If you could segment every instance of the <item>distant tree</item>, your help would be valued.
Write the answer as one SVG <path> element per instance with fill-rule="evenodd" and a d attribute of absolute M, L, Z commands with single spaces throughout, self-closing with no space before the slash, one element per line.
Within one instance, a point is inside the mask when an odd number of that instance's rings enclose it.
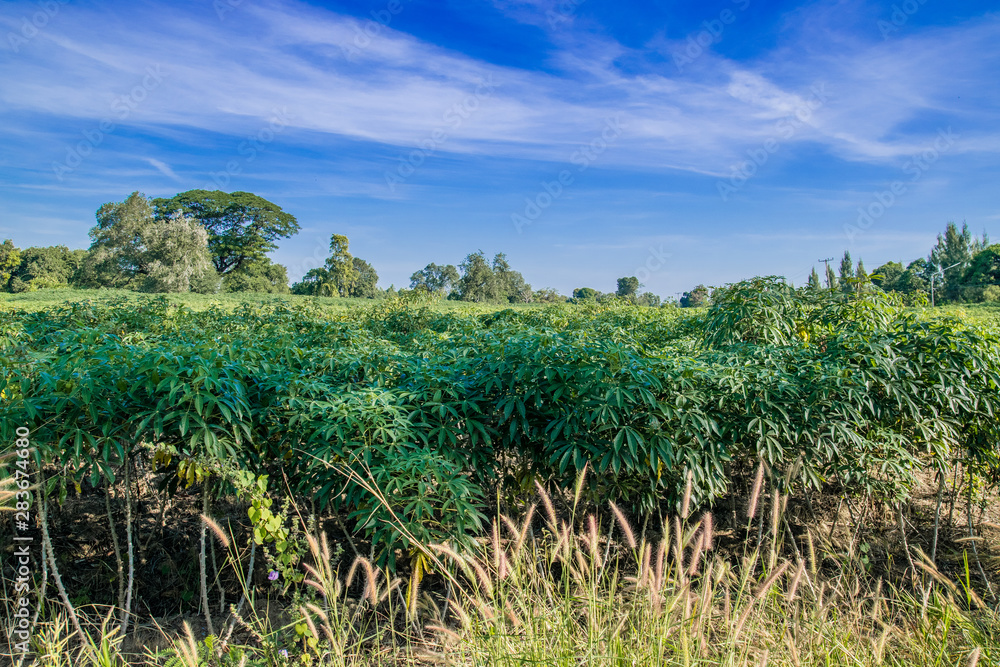
<path fill-rule="evenodd" d="M 833 290 L 838 288 L 838 281 L 833 269 L 832 269 L 827 261 L 825 271 L 825 284 L 827 289 Z"/>
<path fill-rule="evenodd" d="M 575 300 L 584 300 L 591 299 L 596 300 L 601 294 L 598 290 L 587 287 L 577 288 L 573 290 L 572 298 Z"/>
<path fill-rule="evenodd" d="M 410 289 L 417 289 L 437 294 L 446 294 L 457 287 L 460 279 L 458 269 L 451 264 L 440 266 L 434 263 L 430 263 L 422 269 L 413 273 L 410 278 Z"/>
<path fill-rule="evenodd" d="M 542 303 L 561 303 L 567 301 L 566 297 L 558 293 L 558 291 L 553 288 L 542 288 L 533 292 L 532 299 L 533 302 Z"/>
<path fill-rule="evenodd" d="M 840 264 L 839 276 L 840 286 L 843 291 L 848 292 L 853 290 L 851 281 L 854 277 L 854 265 L 849 251 L 845 251 Z"/>
<path fill-rule="evenodd" d="M 492 268 L 486 259 L 484 253 L 480 250 L 467 256 L 459 266 L 462 272 L 456 291 L 462 301 L 485 302 L 498 300 L 500 295 L 496 279 Z"/>
<path fill-rule="evenodd" d="M 367 262 L 353 256 L 349 250 L 349 241 L 346 236 L 335 234 L 331 236 L 330 250 L 331 254 L 326 260 L 324 266 L 309 270 L 300 282 L 292 285 L 291 293 L 306 295 L 374 298 L 377 294 L 377 286 L 378 276 L 373 267 Z"/>
<path fill-rule="evenodd" d="M 512 269 L 509 264 L 504 253 L 498 253 L 494 258 L 491 266 L 494 276 L 498 297 L 501 301 L 505 300 L 511 303 L 522 303 L 531 301 L 532 293 L 531 287 L 524 279 L 521 273 Z"/>
<path fill-rule="evenodd" d="M 378 281 L 378 276 L 376 271 L 373 266 L 366 261 L 357 257 L 353 257 L 352 260 L 356 276 L 357 276 L 353 286 L 349 292 L 349 296 L 360 298 L 376 298 L 379 294 L 377 285 Z"/>
<path fill-rule="evenodd" d="M 661 300 L 659 296 L 650 292 L 644 292 L 638 295 L 637 295 L 635 300 L 638 305 L 657 308 L 661 305 Z"/>
<path fill-rule="evenodd" d="M 617 286 L 616 295 L 620 297 L 630 297 L 635 295 L 640 285 L 638 278 L 634 276 L 629 277 L 622 277 L 617 280 Z"/>
<path fill-rule="evenodd" d="M 859 259 L 855 272 L 855 291 L 860 292 L 870 290 L 871 286 L 869 279 L 869 276 L 864 266 L 863 260 Z"/>
<path fill-rule="evenodd" d="M 349 242 L 347 236 L 335 234 L 331 238 L 330 248 L 331 254 L 326 260 L 325 267 L 340 296 L 348 296 L 353 289 L 358 277 L 358 273 L 353 261 L 353 257 L 349 251 Z"/>
<path fill-rule="evenodd" d="M 218 282 L 207 247 L 208 235 L 205 229 L 195 221 L 180 214 L 161 220 L 154 219 L 149 199 L 135 191 L 125 201 L 105 204 L 97 210 L 97 224 L 89 233 L 93 241 L 81 271 L 91 285 L 134 289 L 145 292 L 185 292 L 193 290 L 211 291 Z"/>
<path fill-rule="evenodd" d="M 962 277 L 974 255 L 988 246 L 988 239 L 985 234 L 981 239 L 974 239 L 969 231 L 968 224 L 964 223 L 960 232 L 955 223 L 948 221 L 944 234 L 938 234 L 937 241 L 928 258 L 928 262 L 933 266 L 932 272 L 943 270 L 943 280 L 939 279 L 936 289 L 940 287 L 941 300 L 956 300 L 960 295 L 962 287 Z"/>
<path fill-rule="evenodd" d="M 700 284 L 692 290 L 683 294 L 680 300 L 680 306 L 683 308 L 691 308 L 702 307 L 708 305 L 709 292 L 706 286 Z"/>
<path fill-rule="evenodd" d="M 224 292 L 231 292 L 271 293 L 282 294 L 289 293 L 289 287 L 286 267 L 272 262 L 268 257 L 263 261 L 256 261 L 249 263 L 245 263 L 238 269 L 231 271 L 222 277 L 222 288 Z"/>
<path fill-rule="evenodd" d="M 25 283 L 29 289 L 40 289 L 66 286 L 78 282 L 80 269 L 88 251 L 82 249 L 70 250 L 64 245 L 42 247 L 31 247 L 21 251 L 21 263 L 15 272 L 16 277 Z"/>
<path fill-rule="evenodd" d="M 923 294 L 929 294 L 929 278 L 933 269 L 932 265 L 925 259 L 920 258 L 911 262 L 902 273 L 897 281 L 897 291 L 911 296 Z"/>
<path fill-rule="evenodd" d="M 901 263 L 890 261 L 880 266 L 874 270 L 870 277 L 873 283 L 886 292 L 893 291 L 899 291 L 899 280 L 905 270 Z"/>
<path fill-rule="evenodd" d="M 163 198 L 152 200 L 156 220 L 165 221 L 179 211 L 200 223 L 208 232 L 208 245 L 216 271 L 221 275 L 237 270 L 245 264 L 264 261 L 267 253 L 276 249 L 275 240 L 292 236 L 299 231 L 299 225 L 295 217 L 283 211 L 280 206 L 254 194 L 245 192 L 226 193 L 221 191 L 191 190 L 167 199 Z"/>
<path fill-rule="evenodd" d="M 10 282 L 15 272 L 21 264 L 21 254 L 10 239 L 6 239 L 0 246 L 0 289 L 4 290 L 8 290 L 10 286 Z"/>
<path fill-rule="evenodd" d="M 329 271 L 324 267 L 319 267 L 308 270 L 300 281 L 295 283 L 291 287 L 292 294 L 300 295 L 323 296 L 338 296 L 339 294 L 335 281 Z"/>
<path fill-rule="evenodd" d="M 813 267 L 812 271 L 809 277 L 807 284 L 807 289 L 812 290 L 817 290 L 821 289 L 820 279 L 815 267 Z"/>
<path fill-rule="evenodd" d="M 962 277 L 963 289 L 963 297 L 971 301 L 996 301 L 1000 284 L 1000 244 L 994 244 L 976 253 Z"/>

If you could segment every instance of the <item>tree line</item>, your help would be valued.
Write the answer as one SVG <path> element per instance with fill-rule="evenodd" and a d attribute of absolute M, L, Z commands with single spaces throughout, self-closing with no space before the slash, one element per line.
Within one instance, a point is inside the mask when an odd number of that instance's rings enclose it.
<path fill-rule="evenodd" d="M 192 190 L 167 198 L 151 198 L 135 191 L 123 201 L 103 204 L 96 212 L 96 225 L 88 232 L 92 242 L 89 248 L 72 250 L 63 245 L 18 249 L 9 238 L 0 245 L 0 290 L 14 293 L 61 287 L 129 289 L 149 293 L 191 292 L 202 293 L 239 292 L 290 293 L 303 295 L 375 298 L 399 294 L 393 285 L 384 290 L 378 287 L 378 273 L 370 263 L 350 253 L 348 237 L 333 233 L 325 265 L 309 270 L 299 282 L 289 285 L 286 267 L 271 261 L 267 254 L 277 248 L 277 240 L 290 237 L 300 231 L 297 219 L 277 205 L 253 193 Z M 660 298 L 648 292 L 637 296 L 639 281 L 634 277 L 619 278 L 617 292 L 605 294 L 591 288 L 578 288 L 570 299 L 551 288 L 533 290 L 520 272 L 511 267 L 504 253 L 497 253 L 490 261 L 481 250 L 469 254 L 458 266 L 430 264 L 412 274 L 409 290 L 450 299 L 480 303 L 577 302 L 623 298 L 645 305 L 660 306 Z"/>
<path fill-rule="evenodd" d="M 849 251 L 845 251 L 836 270 L 830 264 L 836 259 L 822 260 L 825 265 L 822 278 L 814 265 L 805 288 L 812 290 L 831 290 L 849 293 L 865 289 L 867 285 L 876 285 L 884 291 L 897 293 L 909 305 L 956 303 L 1000 302 L 1000 244 L 990 244 L 987 234 L 977 238 L 972 235 L 965 222 L 959 230 L 955 222 L 948 222 L 943 233 L 938 235 L 936 243 L 926 258 L 918 258 L 905 265 L 896 261 L 887 262 L 869 273 L 861 259 L 855 264 Z M 679 305 L 683 307 L 699 307 L 710 305 L 714 291 L 702 284 L 682 295 Z"/>
<path fill-rule="evenodd" d="M 290 285 L 286 268 L 267 257 L 279 241 L 300 231 L 297 219 L 277 205 L 253 193 L 192 190 L 167 198 L 149 198 L 136 191 L 123 201 L 103 204 L 96 212 L 96 225 L 88 232 L 92 242 L 89 248 L 72 250 L 63 245 L 18 249 L 9 238 L 0 245 L 0 291 L 21 292 L 60 287 L 132 289 L 141 292 L 250 292 L 369 298 L 397 295 L 408 290 L 380 289 L 376 269 L 368 262 L 351 254 L 347 236 L 333 233 L 325 265 L 309 270 L 300 281 Z M 826 259 L 823 278 L 814 266 L 805 288 L 849 292 L 870 284 L 898 294 L 909 304 L 1000 301 L 1000 244 L 990 245 L 987 235 L 975 239 L 967 227 L 949 222 L 926 258 L 918 258 L 905 265 L 891 260 L 869 273 L 860 259 L 856 265 L 846 250 L 836 271 Z M 491 259 L 478 249 L 457 265 L 430 263 L 410 276 L 409 291 L 449 299 L 481 303 L 581 303 L 620 300 L 651 307 L 665 305 L 656 294 L 638 291 L 642 286 L 636 276 L 619 277 L 615 291 L 603 292 L 591 287 L 578 287 L 568 297 L 551 288 L 534 289 L 500 252 Z M 713 289 L 700 284 L 680 297 L 677 306 L 698 307 L 712 303 Z"/>

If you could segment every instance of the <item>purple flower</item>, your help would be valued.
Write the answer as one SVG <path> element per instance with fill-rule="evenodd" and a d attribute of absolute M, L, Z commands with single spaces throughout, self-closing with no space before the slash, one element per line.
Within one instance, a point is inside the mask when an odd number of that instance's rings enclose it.
<path fill-rule="evenodd" d="M 286 659 L 288 658 L 288 651 L 285 649 L 281 649 L 279 652 L 282 656 L 283 657 Z"/>
<path fill-rule="evenodd" d="M 270 571 L 268 575 L 268 579 L 272 581 L 274 581 L 278 579 L 279 575 L 280 574 L 276 571 Z"/>

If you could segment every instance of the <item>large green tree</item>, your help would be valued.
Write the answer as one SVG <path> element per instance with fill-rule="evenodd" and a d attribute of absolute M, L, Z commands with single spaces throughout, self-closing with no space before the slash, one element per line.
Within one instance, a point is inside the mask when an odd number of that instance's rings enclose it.
<path fill-rule="evenodd" d="M 246 192 L 227 193 L 220 191 L 191 190 L 167 199 L 154 199 L 153 203 L 156 220 L 166 220 L 178 211 L 197 220 L 208 231 L 208 246 L 216 271 L 221 275 L 238 270 L 245 264 L 264 261 L 267 253 L 276 249 L 275 240 L 292 236 L 299 231 L 299 224 L 294 216 L 283 211 L 281 207 L 257 195 Z"/>
<path fill-rule="evenodd" d="M 356 277 L 355 281 L 349 292 L 349 296 L 359 298 L 375 298 L 380 294 L 377 286 L 378 280 L 378 274 L 372 265 L 366 261 L 357 257 L 353 257 L 352 261 Z"/>
<path fill-rule="evenodd" d="M 458 294 L 462 301 L 484 302 L 499 300 L 499 293 L 497 283 L 492 268 L 481 250 L 468 255 L 459 267 L 463 271 L 457 287 Z"/>
<path fill-rule="evenodd" d="M 413 273 L 410 278 L 410 289 L 416 289 L 438 294 L 446 294 L 457 287 L 460 279 L 459 270 L 453 265 L 438 265 L 434 263 L 430 263 L 423 268 Z"/>
<path fill-rule="evenodd" d="M 224 275 L 222 282 L 223 291 L 230 292 L 275 293 L 280 294 L 289 293 L 287 270 L 285 266 L 272 262 L 268 257 L 264 260 L 243 264 L 240 268 Z"/>
<path fill-rule="evenodd" d="M 989 243 L 985 232 L 981 239 L 974 238 L 964 222 L 960 231 L 954 222 L 949 221 L 943 234 L 938 235 L 936 244 L 931 250 L 928 260 L 933 272 L 943 271 L 943 279 L 940 275 L 935 286 L 942 300 L 956 300 L 960 295 L 963 281 L 962 277 L 974 255 L 987 247 Z"/>
<path fill-rule="evenodd" d="M 215 291 L 218 287 L 218 277 L 213 267 L 207 246 L 208 235 L 205 229 L 192 219 L 180 214 L 161 220 L 155 220 L 150 202 L 142 193 L 134 192 L 125 201 L 104 204 L 96 213 L 97 224 L 89 233 L 93 241 L 81 272 L 90 286 L 126 288 L 147 292 Z"/>
<path fill-rule="evenodd" d="M 532 294 L 531 286 L 524 279 L 521 273 L 512 269 L 508 262 L 504 253 L 498 253 L 493 260 L 492 267 L 498 297 L 501 301 L 505 300 L 512 303 L 519 302 L 530 302 Z"/>
<path fill-rule="evenodd" d="M 374 268 L 367 262 L 352 255 L 349 250 L 349 239 L 343 235 L 335 234 L 331 236 L 330 250 L 331 254 L 326 260 L 324 266 L 309 270 L 300 282 L 292 286 L 292 293 L 319 296 L 333 296 L 374 298 L 378 293 L 377 283 L 378 276 Z"/>
<path fill-rule="evenodd" d="M 602 295 L 599 291 L 593 288 L 587 287 L 582 287 L 573 289 L 572 297 L 574 301 L 587 300 L 596 300 Z"/>
<path fill-rule="evenodd" d="M 709 290 L 702 284 L 700 284 L 692 290 L 683 294 L 680 300 L 680 306 L 683 308 L 702 307 L 708 305 L 709 297 Z"/>
<path fill-rule="evenodd" d="M 807 289 L 814 290 L 819 290 L 821 287 L 820 279 L 815 267 L 813 267 L 807 283 Z"/>
<path fill-rule="evenodd" d="M 841 261 L 839 273 L 839 278 L 841 289 L 847 293 L 853 289 L 851 281 L 854 277 L 854 265 L 849 251 L 845 251 Z"/>
<path fill-rule="evenodd" d="M 64 245 L 31 247 L 21 250 L 21 263 L 14 275 L 30 289 L 66 286 L 76 283 L 87 251 L 82 249 L 70 250 Z"/>
<path fill-rule="evenodd" d="M 876 268 L 871 275 L 872 282 L 886 292 L 893 291 L 901 291 L 899 287 L 899 280 L 905 270 L 902 264 L 898 262 L 890 261 Z"/>
<path fill-rule="evenodd" d="M 630 297 L 635 295 L 640 285 L 638 278 L 634 276 L 629 277 L 622 277 L 617 280 L 617 286 L 616 295 L 620 297 Z"/>
<path fill-rule="evenodd" d="M 21 262 L 21 255 L 19 249 L 15 247 L 11 239 L 6 239 L 0 246 L 0 289 L 8 289 L 10 281 Z"/>

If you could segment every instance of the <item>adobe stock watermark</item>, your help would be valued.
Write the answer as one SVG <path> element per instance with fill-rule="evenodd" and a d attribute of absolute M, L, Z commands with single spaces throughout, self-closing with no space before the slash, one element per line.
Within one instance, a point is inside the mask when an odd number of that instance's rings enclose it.
<path fill-rule="evenodd" d="M 922 5 L 926 4 L 927 0 L 905 0 L 898 4 L 893 4 L 891 8 L 892 10 L 888 21 L 880 18 L 877 22 L 877 26 L 884 40 L 888 40 L 890 35 L 899 31 L 908 22 L 909 18 L 918 12 Z"/>
<path fill-rule="evenodd" d="M 664 250 L 663 243 L 657 249 L 652 246 L 648 247 L 648 254 L 644 263 L 638 266 L 633 270 L 633 274 L 638 280 L 641 285 L 645 285 L 647 281 L 653 274 L 658 272 L 666 266 L 667 260 L 671 258 L 672 254 Z"/>
<path fill-rule="evenodd" d="M 905 180 L 895 180 L 889 185 L 888 189 L 874 192 L 870 203 L 866 206 L 857 208 L 858 216 L 854 223 L 844 223 L 844 233 L 851 245 L 857 237 L 872 226 L 877 221 L 903 196 L 909 192 L 910 187 Z M 910 184 L 915 183 L 936 163 L 941 156 L 952 148 L 959 137 L 950 127 L 939 130 L 937 136 L 931 146 L 914 155 L 902 165 L 902 172 L 911 177 L 907 180 Z"/>
<path fill-rule="evenodd" d="M 824 83 L 811 86 L 811 97 L 807 100 L 793 113 L 777 122 L 774 130 L 775 134 L 764 141 L 757 147 L 747 149 L 746 153 L 749 158 L 730 166 L 731 174 L 728 179 L 717 181 L 716 188 L 723 202 L 727 202 L 730 196 L 743 188 L 781 147 L 781 142 L 790 140 L 810 119 L 813 113 L 820 108 L 828 101 L 829 97 Z"/>
<path fill-rule="evenodd" d="M 376 39 L 380 37 L 392 22 L 393 18 L 402 12 L 404 8 L 403 0 L 389 0 L 383 9 L 370 11 L 372 19 L 367 19 L 360 25 L 356 22 L 352 22 L 352 28 L 355 34 L 350 44 L 340 44 L 340 48 L 348 60 L 353 60 Z"/>
<path fill-rule="evenodd" d="M 279 109 L 272 109 L 272 115 L 268 123 L 252 135 L 246 137 L 237 147 L 237 153 L 243 157 L 239 159 L 229 160 L 222 171 L 210 172 L 211 181 L 202 188 L 208 190 L 218 189 L 223 190 L 227 188 L 233 176 L 241 175 L 245 167 L 254 161 L 260 152 L 288 127 L 290 119 L 294 117 L 289 113 L 286 106 Z"/>
<path fill-rule="evenodd" d="M 398 163 L 394 171 L 384 171 L 384 177 L 386 184 L 390 191 L 395 192 L 396 186 L 405 183 L 430 157 L 434 156 L 440 147 L 447 142 L 450 136 L 449 131 L 458 128 L 482 107 L 483 102 L 491 98 L 499 85 L 493 80 L 492 72 L 487 79 L 480 82 L 475 91 L 447 109 L 442 116 L 443 125 L 437 127 L 424 139 L 419 142 L 415 148 L 404 155 L 399 155 L 396 159 Z"/>
<path fill-rule="evenodd" d="M 160 63 L 146 68 L 145 77 L 125 95 L 119 96 L 112 100 L 110 107 L 113 116 L 105 117 L 93 128 L 82 130 L 83 139 L 71 146 L 67 147 L 66 158 L 61 162 L 52 162 L 52 169 L 59 181 L 63 181 L 66 175 L 71 173 L 104 142 L 105 138 L 116 130 L 120 122 L 127 120 L 130 116 L 162 82 L 164 77 Z"/>
<path fill-rule="evenodd" d="M 540 190 L 532 197 L 525 197 L 524 213 L 512 212 L 510 217 L 513 225 L 518 234 L 523 233 L 523 228 L 534 223 L 542 213 L 564 194 L 566 188 L 574 183 L 575 177 L 571 169 L 562 169 L 552 181 L 542 181 Z M 612 118 L 606 119 L 604 127 L 599 134 L 587 144 L 580 147 L 571 155 L 570 163 L 576 166 L 577 173 L 583 173 L 619 139 L 625 126 L 621 122 L 621 115 L 617 114 Z"/>
<path fill-rule="evenodd" d="M 35 3 L 39 9 L 30 15 L 24 15 L 18 31 L 9 31 L 7 35 L 8 47 L 15 53 L 19 53 L 22 47 L 40 33 L 60 11 L 62 5 L 67 5 L 70 0 L 47 0 Z"/>
<path fill-rule="evenodd" d="M 324 267 L 330 254 L 330 249 L 331 237 L 314 236 L 315 243 L 312 256 L 306 256 L 302 257 L 296 261 L 287 264 L 287 268 L 289 275 L 295 275 L 300 274 L 304 277 L 309 270 L 317 268 Z"/>
<path fill-rule="evenodd" d="M 737 13 L 728 7 L 719 12 L 717 17 L 702 22 L 702 29 L 698 32 L 689 34 L 685 48 L 681 51 L 674 51 L 673 56 L 673 61 L 678 70 L 682 73 L 684 66 L 692 63 L 700 57 L 708 47 L 721 41 L 726 27 L 736 21 Z M 750 5 L 750 0 L 730 0 L 737 5 L 740 12 L 745 11 Z"/>
<path fill-rule="evenodd" d="M 549 24 L 550 28 L 555 28 L 560 24 L 572 21 L 578 9 L 587 0 L 562 0 L 558 5 L 555 10 L 546 10 L 546 18 Z"/>

